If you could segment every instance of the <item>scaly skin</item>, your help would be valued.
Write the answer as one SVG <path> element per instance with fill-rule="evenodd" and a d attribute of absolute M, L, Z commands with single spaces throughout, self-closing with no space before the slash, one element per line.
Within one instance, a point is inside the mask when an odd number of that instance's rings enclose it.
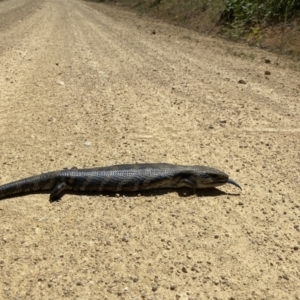
<path fill-rule="evenodd" d="M 147 190 L 165 188 L 176 188 L 187 187 L 194 190 L 204 188 L 216 187 L 227 183 L 235 185 L 241 189 L 239 185 L 229 178 L 227 174 L 216 169 L 204 166 L 185 166 L 161 163 L 141 164 L 117 165 L 113 166 L 88 169 L 71 169 L 51 172 L 30 177 L 16 181 L 0 186 L 0 199 L 26 194 L 50 191 L 50 201 L 54 201 L 59 199 L 65 190 L 85 192 L 100 192 L 104 191 L 115 192 L 126 192 Z"/>

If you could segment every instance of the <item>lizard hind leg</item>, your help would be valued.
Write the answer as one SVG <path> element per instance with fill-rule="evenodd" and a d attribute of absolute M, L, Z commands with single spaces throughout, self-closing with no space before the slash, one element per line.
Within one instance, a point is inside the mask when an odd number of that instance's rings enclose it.
<path fill-rule="evenodd" d="M 61 197 L 62 192 L 65 190 L 71 188 L 66 184 L 68 183 L 62 182 L 60 183 L 54 187 L 50 193 L 50 202 L 53 202 L 59 200 Z"/>

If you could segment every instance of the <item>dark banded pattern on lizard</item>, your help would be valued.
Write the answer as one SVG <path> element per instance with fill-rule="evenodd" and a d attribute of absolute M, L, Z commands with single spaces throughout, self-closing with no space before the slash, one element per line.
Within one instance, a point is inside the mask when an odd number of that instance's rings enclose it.
<path fill-rule="evenodd" d="M 216 169 L 204 166 L 187 166 L 159 163 L 152 163 L 150 164 L 137 164 L 119 165 L 87 169 L 72 169 L 50 172 L 30 177 L 16 181 L 0 186 L 0 199 L 26 194 L 44 192 L 50 191 L 50 201 L 58 200 L 63 194 L 65 190 L 81 192 L 101 192 L 105 191 L 112 192 L 127 192 L 166 188 L 176 188 L 187 187 L 193 190 L 220 186 L 227 183 L 232 184 L 241 189 L 239 185 L 229 178 L 227 174 Z"/>

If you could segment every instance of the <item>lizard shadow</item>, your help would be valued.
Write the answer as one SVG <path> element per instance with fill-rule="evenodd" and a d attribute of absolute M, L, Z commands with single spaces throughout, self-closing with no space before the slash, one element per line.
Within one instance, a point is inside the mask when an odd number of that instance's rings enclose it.
<path fill-rule="evenodd" d="M 175 189 L 168 188 L 164 189 L 156 189 L 143 191 L 127 192 L 94 192 L 78 191 L 66 190 L 61 194 L 59 199 L 53 200 L 49 199 L 50 202 L 54 202 L 59 201 L 63 198 L 64 195 L 76 195 L 83 196 L 83 195 L 95 197 L 99 195 L 112 198 L 121 197 L 126 197 L 130 198 L 139 197 L 147 197 L 160 196 L 173 193 L 177 193 L 181 197 L 188 197 L 194 195 L 198 197 L 213 197 L 225 195 L 232 196 L 239 196 L 241 193 L 227 193 L 216 188 L 199 189 L 194 192 L 187 188 L 183 188 Z M 34 192 L 26 192 L 16 195 L 11 195 L 4 198 L 0 198 L 0 201 L 13 198 L 36 194 L 49 194 L 49 191 L 36 191 L 38 192 L 32 191 Z"/>
<path fill-rule="evenodd" d="M 198 197 L 213 197 L 225 195 L 232 196 L 239 196 L 241 193 L 228 193 L 220 190 L 216 188 L 198 189 L 194 192 L 187 188 L 174 189 L 170 188 L 164 189 L 156 189 L 143 191 L 125 192 L 100 192 L 102 193 L 96 192 L 92 192 L 70 191 L 66 190 L 64 194 L 81 195 L 93 196 L 97 196 L 101 195 L 107 197 L 113 198 L 120 197 L 126 197 L 130 198 L 137 197 L 147 197 L 160 196 L 173 193 L 177 193 L 179 197 L 188 197 L 194 195 Z"/>

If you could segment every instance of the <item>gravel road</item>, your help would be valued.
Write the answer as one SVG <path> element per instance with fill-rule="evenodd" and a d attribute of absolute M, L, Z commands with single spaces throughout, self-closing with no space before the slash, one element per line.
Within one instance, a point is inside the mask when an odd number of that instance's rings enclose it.
<path fill-rule="evenodd" d="M 241 193 L 233 186 L 225 186 L 215 191 L 203 191 L 196 195 L 185 196 L 176 192 L 157 194 L 99 196 L 66 194 L 58 203 L 49 203 L 47 194 L 37 194 L 0 201 L 0 299 L 181 299 L 299 299 L 300 283 L 300 187 L 300 143 L 299 75 L 287 59 L 261 50 L 200 35 L 191 31 L 148 19 L 117 7 L 76 0 L 9 0 L 0 2 L 0 180 L 1 184 L 39 173 L 65 168 L 103 166 L 126 163 L 160 162 L 207 165 L 225 171 L 244 188 Z"/>

